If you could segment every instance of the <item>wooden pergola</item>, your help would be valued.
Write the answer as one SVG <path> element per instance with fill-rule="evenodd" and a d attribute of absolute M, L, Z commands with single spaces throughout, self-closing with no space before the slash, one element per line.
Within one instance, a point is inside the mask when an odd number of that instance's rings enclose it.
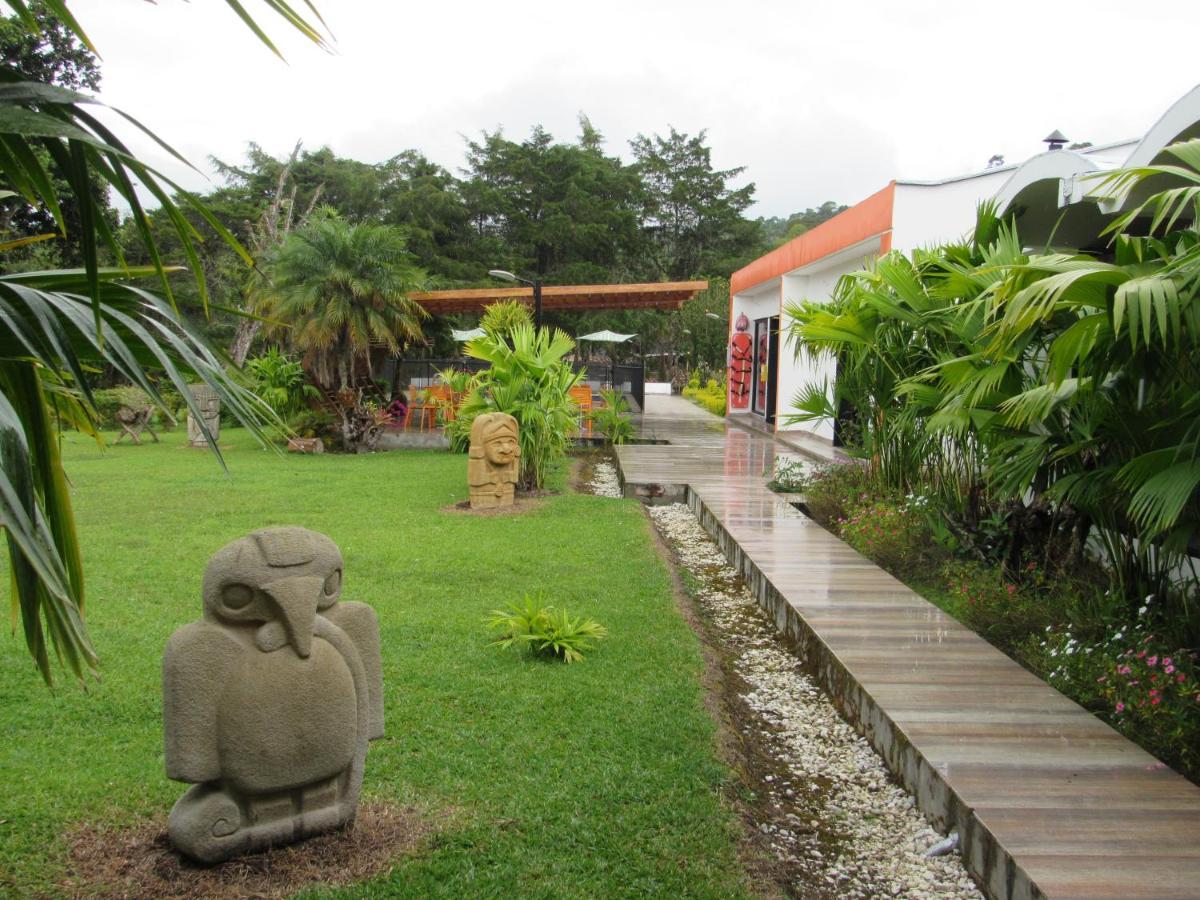
<path fill-rule="evenodd" d="M 542 287 L 542 307 L 544 311 L 588 311 L 622 309 L 679 309 L 683 303 L 708 287 L 707 280 L 633 284 L 587 285 L 547 285 Z M 532 304 L 533 292 L 532 287 L 505 285 L 493 288 L 434 291 L 414 293 L 409 296 L 434 316 L 458 313 L 479 313 L 489 304 L 504 300 L 518 300 Z"/>

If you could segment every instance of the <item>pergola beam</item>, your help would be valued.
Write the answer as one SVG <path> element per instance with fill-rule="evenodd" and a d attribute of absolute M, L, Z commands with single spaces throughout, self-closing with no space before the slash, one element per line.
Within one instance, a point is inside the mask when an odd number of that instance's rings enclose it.
<path fill-rule="evenodd" d="M 548 311 L 587 311 L 621 309 L 679 309 L 683 303 L 708 287 L 707 280 L 682 282 L 599 285 L 547 285 L 542 288 L 542 308 Z M 532 288 L 506 285 L 502 287 L 421 292 L 409 296 L 433 315 L 480 312 L 489 304 L 504 300 L 532 301 Z"/>

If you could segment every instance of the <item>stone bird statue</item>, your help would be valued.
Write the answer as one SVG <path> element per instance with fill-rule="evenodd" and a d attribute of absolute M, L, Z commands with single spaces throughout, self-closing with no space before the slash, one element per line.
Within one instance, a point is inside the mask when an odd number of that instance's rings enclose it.
<path fill-rule="evenodd" d="M 163 663 L 163 704 L 166 772 L 171 779 L 194 784 L 176 803 L 169 816 L 169 837 L 182 854 L 209 864 L 272 845 L 298 840 L 354 820 L 369 740 L 383 736 L 382 682 L 378 624 L 372 607 L 341 600 L 343 560 L 338 547 L 324 535 L 297 526 L 259 530 L 224 547 L 210 561 L 203 579 L 204 618 L 176 630 L 166 646 Z"/>

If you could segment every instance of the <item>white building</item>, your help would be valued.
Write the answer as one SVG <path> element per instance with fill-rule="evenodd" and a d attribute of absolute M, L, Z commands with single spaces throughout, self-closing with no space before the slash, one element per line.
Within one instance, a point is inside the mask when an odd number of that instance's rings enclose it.
<path fill-rule="evenodd" d="M 808 383 L 833 383 L 836 373 L 833 361 L 798 360 L 779 334 L 788 327 L 783 306 L 789 302 L 829 300 L 840 277 L 863 267 L 869 260 L 895 249 L 904 252 L 963 237 L 973 226 L 978 202 L 995 197 L 1002 213 L 1016 217 L 1020 236 L 1032 246 L 1048 243 L 1081 248 L 1100 245 L 1099 232 L 1121 210 L 1138 201 L 1139 197 L 1112 199 L 1094 197 L 1096 175 L 1120 167 L 1163 162 L 1163 148 L 1174 142 L 1200 136 L 1200 85 L 1174 104 L 1140 141 L 1132 140 L 1074 150 L 1052 149 L 1017 165 L 1001 166 L 938 181 L 894 181 L 861 202 L 735 272 L 731 277 L 729 415 L 749 418 L 773 430 L 803 432 L 826 443 L 835 441 L 833 421 L 809 422 L 788 426 L 780 422 L 798 391 Z M 745 337 L 739 336 L 738 324 L 745 324 Z M 1152 185 L 1147 190 L 1162 190 L 1162 185 Z"/>

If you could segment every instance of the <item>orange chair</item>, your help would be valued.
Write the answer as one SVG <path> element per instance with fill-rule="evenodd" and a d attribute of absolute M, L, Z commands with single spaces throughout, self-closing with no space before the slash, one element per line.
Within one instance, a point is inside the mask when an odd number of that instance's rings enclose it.
<path fill-rule="evenodd" d="M 591 387 L 585 383 L 570 388 L 569 395 L 579 408 L 581 421 L 580 428 L 581 433 L 590 433 L 592 427 L 590 414 L 593 408 L 593 397 Z"/>
<path fill-rule="evenodd" d="M 415 385 L 410 385 L 407 394 L 409 402 L 403 426 L 406 430 L 415 414 L 420 430 L 432 429 L 434 420 L 436 416 L 437 405 L 431 399 L 432 388 L 420 388 Z M 424 397 L 418 401 L 417 397 Z"/>
<path fill-rule="evenodd" d="M 456 406 L 454 394 L 449 385 L 433 385 L 427 391 L 427 402 L 434 410 L 432 417 L 434 421 L 433 427 L 436 427 L 436 419 L 440 412 L 443 422 L 450 422 L 455 418 Z"/>

